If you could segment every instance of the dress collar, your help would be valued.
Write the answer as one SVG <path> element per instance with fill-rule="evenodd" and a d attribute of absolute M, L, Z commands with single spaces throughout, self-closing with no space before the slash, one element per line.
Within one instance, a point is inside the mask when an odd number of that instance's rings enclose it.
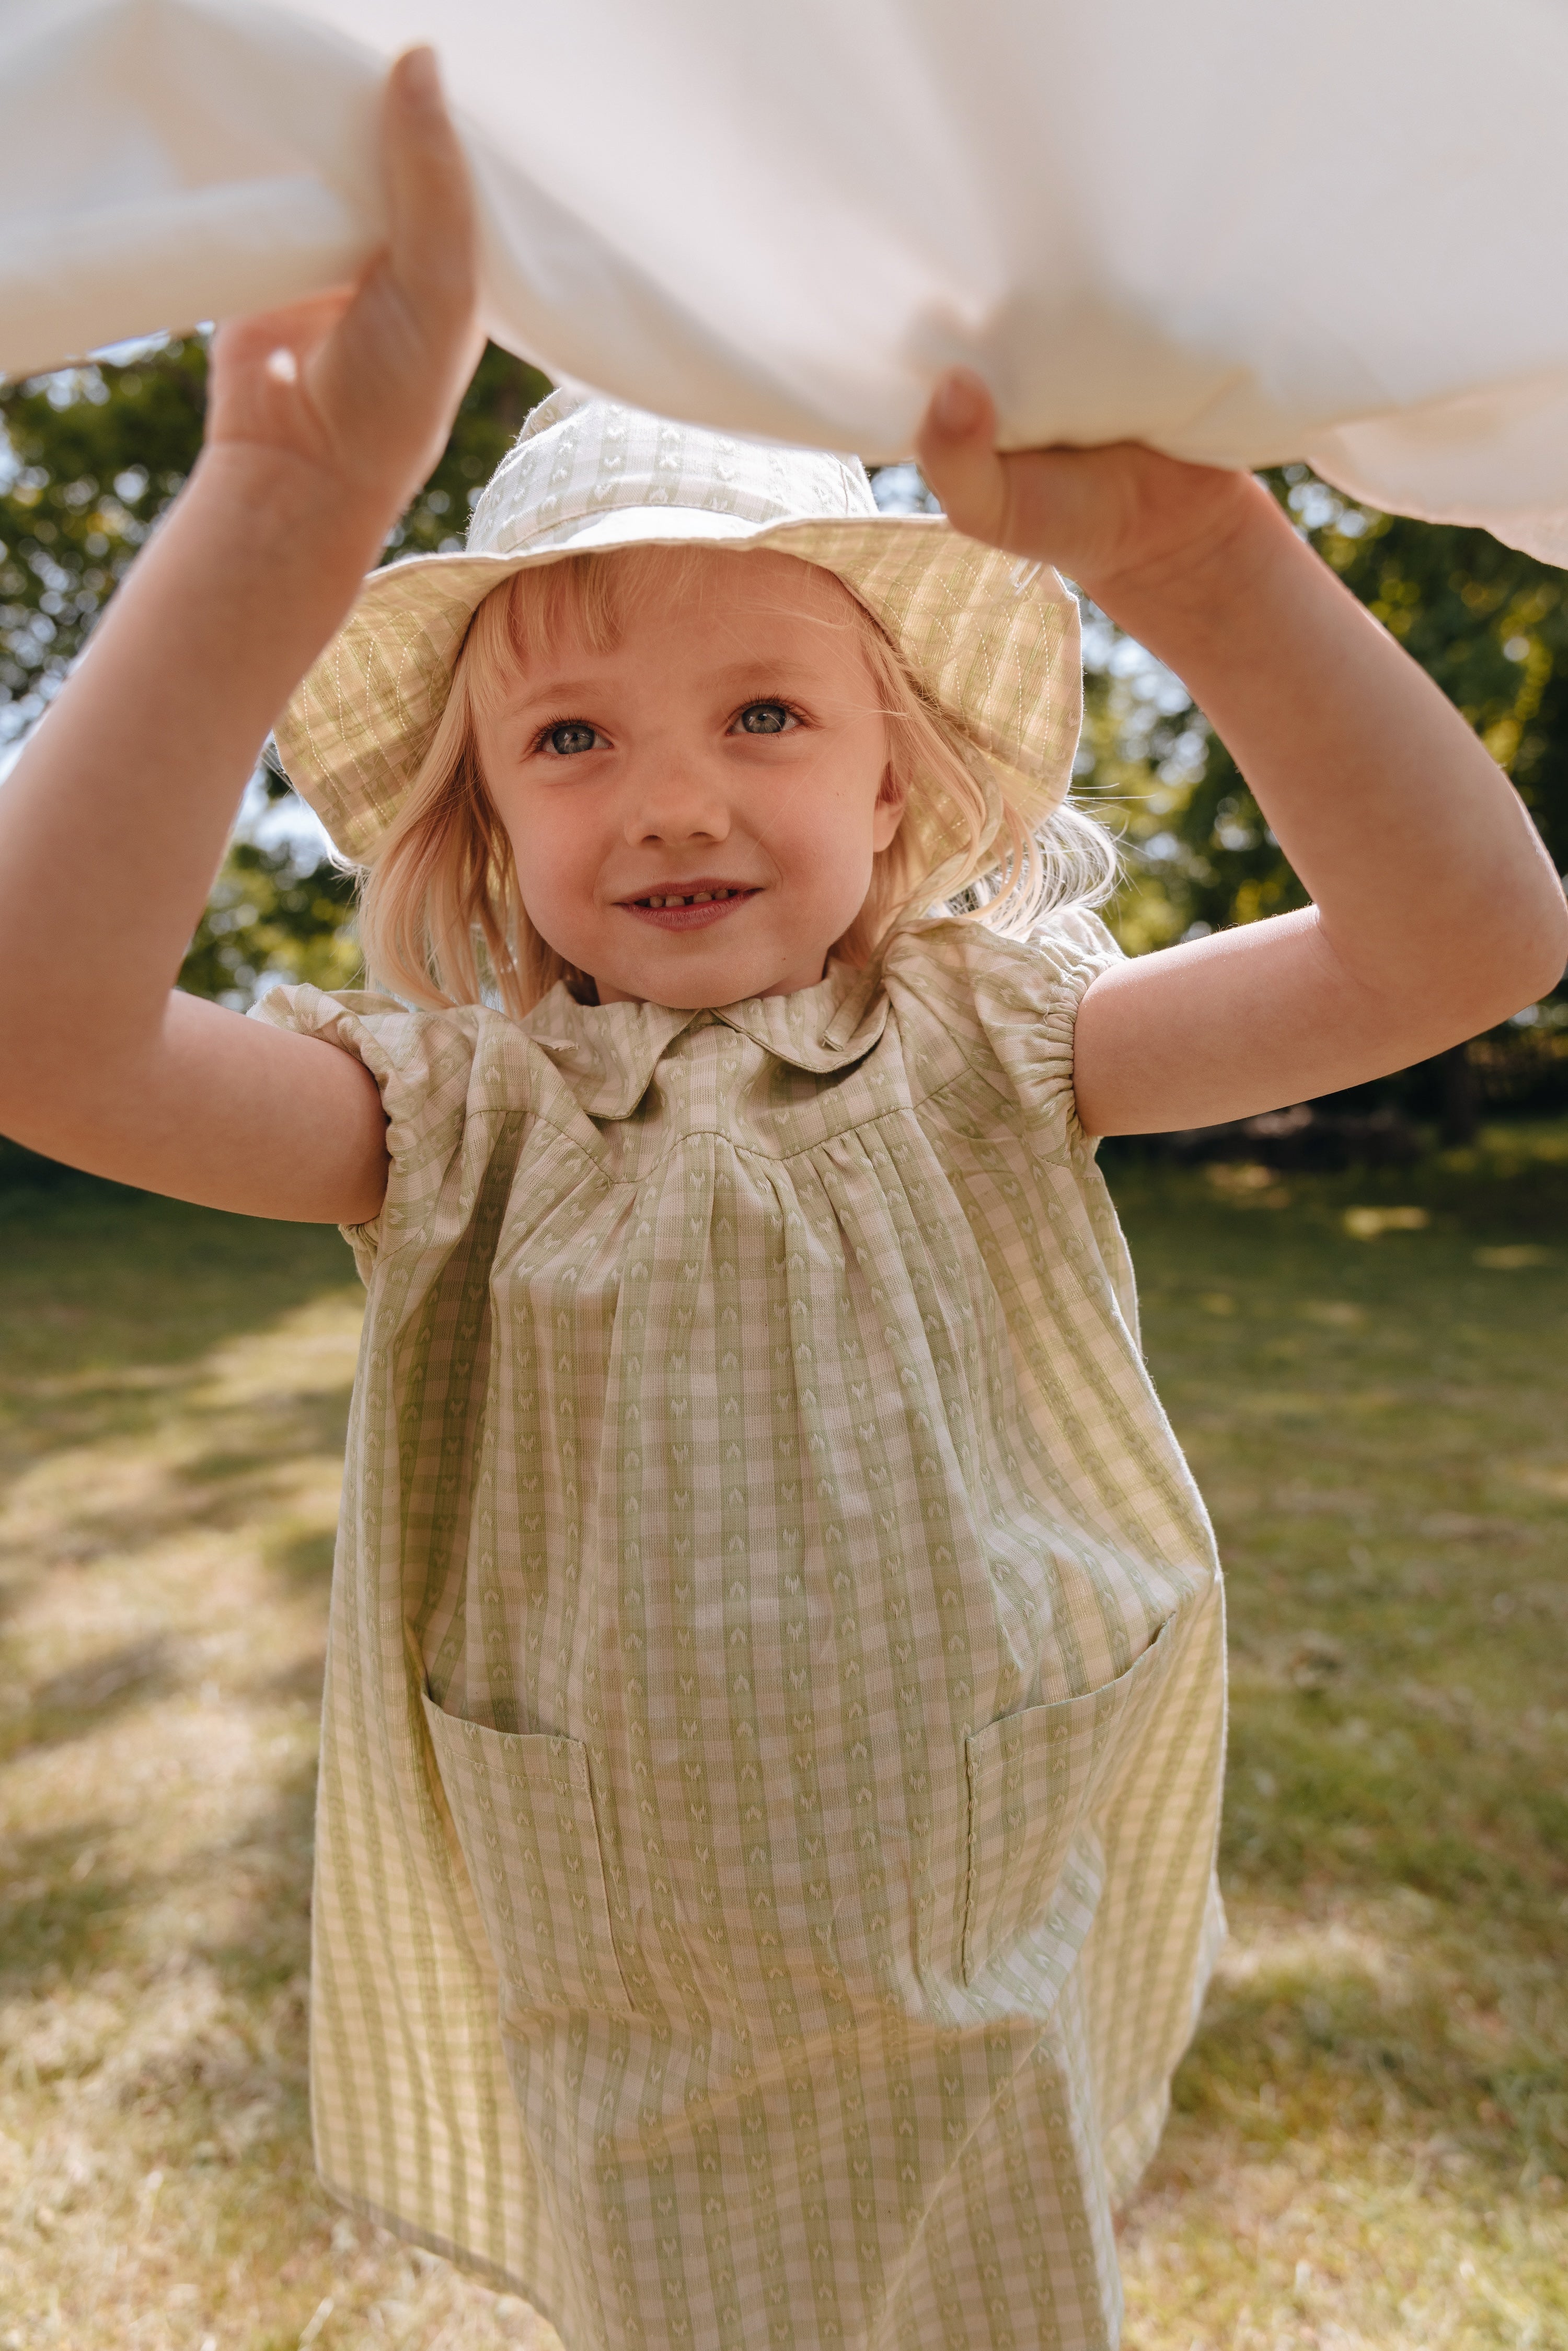
<path fill-rule="evenodd" d="M 549 1059 L 590 1116 L 615 1119 L 630 1116 L 646 1092 L 655 1068 L 678 1036 L 715 1022 L 730 1028 L 778 1059 L 811 1074 L 827 1074 L 848 1068 L 870 1051 L 883 1033 L 889 1010 L 879 962 L 862 970 L 831 963 L 825 978 L 814 987 L 786 995 L 754 998 L 709 1009 L 679 1009 L 649 1003 L 584 1006 L 559 982 L 520 1024 L 530 1040 Z"/>

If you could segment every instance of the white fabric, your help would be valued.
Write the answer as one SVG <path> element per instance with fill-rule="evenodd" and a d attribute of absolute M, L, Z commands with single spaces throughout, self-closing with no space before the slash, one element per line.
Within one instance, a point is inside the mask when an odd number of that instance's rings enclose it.
<path fill-rule="evenodd" d="M 319 0 L 287 12 L 256 0 L 0 0 L 0 369 L 34 371 L 114 339 L 274 301 L 340 277 L 375 239 L 374 89 L 387 57 L 413 38 L 434 37 L 484 191 L 487 315 L 497 339 L 548 368 L 665 413 L 887 459 L 905 452 L 935 372 L 955 359 L 976 364 L 995 387 L 1010 444 L 1140 436 L 1183 456 L 1246 465 L 1307 457 L 1333 482 L 1385 507 L 1486 526 L 1552 560 L 1568 558 L 1568 6 L 1547 0 Z"/>

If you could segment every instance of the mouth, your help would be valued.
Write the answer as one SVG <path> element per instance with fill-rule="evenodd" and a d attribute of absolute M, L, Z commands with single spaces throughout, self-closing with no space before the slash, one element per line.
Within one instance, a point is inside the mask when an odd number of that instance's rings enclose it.
<path fill-rule="evenodd" d="M 681 892 L 668 890 L 644 894 L 619 902 L 620 908 L 643 922 L 667 931 L 685 932 L 707 927 L 723 920 L 760 893 L 758 889 L 743 885 L 696 882 Z"/>

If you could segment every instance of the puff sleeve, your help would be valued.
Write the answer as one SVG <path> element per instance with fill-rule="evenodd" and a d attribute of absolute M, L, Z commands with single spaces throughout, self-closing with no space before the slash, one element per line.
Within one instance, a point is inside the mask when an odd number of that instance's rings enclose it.
<path fill-rule="evenodd" d="M 909 928 L 889 949 L 886 977 L 922 1075 L 943 1085 L 959 1065 L 971 1079 L 987 1078 L 1030 1133 L 1033 1149 L 1042 1156 L 1068 1148 L 1092 1155 L 1095 1146 L 1078 1119 L 1072 1083 L 1074 1032 L 1079 1006 L 1095 977 L 1122 959 L 1122 952 L 1099 917 L 1087 909 L 1071 908 L 1051 914 L 1023 939 L 1004 938 L 977 924 L 949 920 Z"/>
<path fill-rule="evenodd" d="M 429 1238 L 444 1197 L 462 1177 L 463 1162 L 485 1138 L 471 1133 L 476 1069 L 486 1015 L 479 1007 L 442 1012 L 412 1010 L 392 997 L 361 991 L 327 993 L 308 985 L 277 987 L 261 998 L 250 1017 L 330 1043 L 361 1061 L 376 1081 L 388 1123 L 389 1179 L 385 1199 L 375 1219 L 342 1229 L 367 1287 L 378 1262 L 394 1250 Z"/>

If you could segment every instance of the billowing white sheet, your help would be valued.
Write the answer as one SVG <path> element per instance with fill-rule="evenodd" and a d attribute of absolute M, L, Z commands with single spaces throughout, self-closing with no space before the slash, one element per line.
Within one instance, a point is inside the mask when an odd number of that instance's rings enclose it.
<path fill-rule="evenodd" d="M 674 414 L 887 457 L 904 454 L 936 371 L 964 359 L 991 381 L 1011 444 L 1140 436 L 1181 455 L 1241 465 L 1307 457 L 1333 481 L 1385 507 L 1486 526 L 1556 561 L 1568 553 L 1568 0 L 0 0 L 0 371 L 31 371 L 118 338 L 251 308 L 340 277 L 377 235 L 373 93 L 387 57 L 413 38 L 434 38 L 484 191 L 487 317 L 496 338 L 548 368 Z"/>

